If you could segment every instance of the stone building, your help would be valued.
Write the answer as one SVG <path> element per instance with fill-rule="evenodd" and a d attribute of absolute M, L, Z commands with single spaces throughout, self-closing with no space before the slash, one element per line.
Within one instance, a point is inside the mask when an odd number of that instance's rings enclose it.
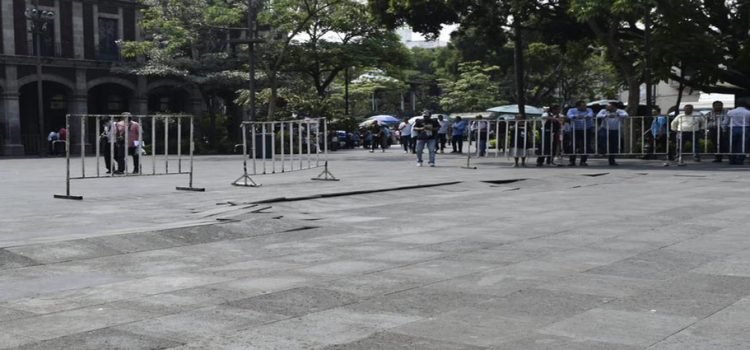
<path fill-rule="evenodd" d="M 0 25 L 2 29 L 0 40 L 0 155 L 36 154 L 50 130 L 59 130 L 64 125 L 66 113 L 112 114 L 127 111 L 136 114 L 165 111 L 200 114 L 206 108 L 199 92 L 193 86 L 181 81 L 114 74 L 111 70 L 112 64 L 121 60 L 117 40 L 141 40 L 142 35 L 138 27 L 140 6 L 135 0 L 0 0 Z M 54 15 L 47 23 L 47 29 L 41 36 L 39 53 L 41 57 L 44 116 L 43 124 L 39 122 L 37 111 L 37 74 L 36 37 L 30 31 L 32 24 L 25 14 L 25 10 L 33 8 L 37 1 L 40 9 L 53 11 Z"/>

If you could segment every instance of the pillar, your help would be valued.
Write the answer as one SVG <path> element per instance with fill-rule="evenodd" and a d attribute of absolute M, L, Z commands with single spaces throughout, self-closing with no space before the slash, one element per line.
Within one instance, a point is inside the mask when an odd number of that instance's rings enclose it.
<path fill-rule="evenodd" d="M 16 66 L 12 65 L 6 65 L 5 70 L 6 84 L 5 89 L 2 93 L 2 108 L 0 117 L 0 121 L 2 129 L 2 135 L 0 135 L 1 145 L 2 149 L 0 151 L 3 155 L 24 155 L 24 147 L 21 140 L 21 121 Z"/>

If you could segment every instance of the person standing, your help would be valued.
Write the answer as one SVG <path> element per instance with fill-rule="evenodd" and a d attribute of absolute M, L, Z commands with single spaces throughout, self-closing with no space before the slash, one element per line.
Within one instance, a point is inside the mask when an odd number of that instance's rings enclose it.
<path fill-rule="evenodd" d="M 706 131 L 707 139 L 713 143 L 715 152 L 715 157 L 713 161 L 715 163 L 721 163 L 723 159 L 723 153 L 728 153 L 728 143 L 729 133 L 725 126 L 725 122 L 727 110 L 725 110 L 722 101 L 714 101 L 712 104 L 712 110 L 706 114 Z"/>
<path fill-rule="evenodd" d="M 400 134 L 400 143 L 404 149 L 404 153 L 408 153 L 411 149 L 411 138 L 412 126 L 409 122 L 409 118 L 405 116 L 403 120 L 398 126 L 398 130 Z"/>
<path fill-rule="evenodd" d="M 730 141 L 732 149 L 732 154 L 729 159 L 729 165 L 743 165 L 747 154 L 750 149 L 748 144 L 750 140 L 750 110 L 748 110 L 748 101 L 739 101 L 736 108 L 727 112 L 726 117 L 727 120 L 725 124 L 731 131 L 731 137 Z"/>
<path fill-rule="evenodd" d="M 463 147 L 463 139 L 465 131 L 467 127 L 467 122 L 463 120 L 459 115 L 451 126 L 451 139 L 452 149 L 453 149 L 452 153 L 462 153 Z"/>
<path fill-rule="evenodd" d="M 124 158 L 128 155 L 132 156 L 134 169 L 131 173 L 136 174 L 140 173 L 140 153 L 141 131 L 140 124 L 131 119 L 131 113 L 125 112 L 122 119 L 117 122 L 118 143 L 122 139 L 122 150 L 123 154 L 118 162 L 119 172 L 121 173 L 126 171 L 124 164 Z M 127 149 L 127 155 L 123 152 Z M 127 126 L 127 136 L 125 130 Z"/>
<path fill-rule="evenodd" d="M 429 163 L 430 167 L 435 167 L 435 162 L 436 148 L 437 132 L 441 126 L 436 120 L 432 119 L 429 113 L 425 113 L 422 119 L 417 119 L 412 131 L 417 133 L 417 143 L 416 147 L 417 161 L 417 166 L 421 167 L 423 163 L 423 151 L 426 145 L 429 155 Z"/>
<path fill-rule="evenodd" d="M 514 167 L 526 167 L 526 160 L 530 143 L 530 139 L 528 123 L 523 115 L 517 114 L 509 130 L 510 134 L 513 139 L 513 145 Z M 521 161 L 519 166 L 519 160 Z"/>
<path fill-rule="evenodd" d="M 560 106 L 556 104 L 550 107 L 547 113 L 543 115 L 542 134 L 542 142 L 541 149 L 537 158 L 537 167 L 543 167 L 546 158 L 546 164 L 549 165 L 558 166 L 554 162 L 554 156 L 558 153 L 560 132 L 561 130 L 561 120 L 565 118 L 560 113 Z"/>
<path fill-rule="evenodd" d="M 693 105 L 689 104 L 684 106 L 684 113 L 679 114 L 671 123 L 671 129 L 676 131 L 678 134 L 679 144 L 678 149 L 682 152 L 685 141 L 690 141 L 692 146 L 692 152 L 694 161 L 699 162 L 701 161 L 700 155 L 701 151 L 699 145 L 702 138 L 701 133 L 705 128 L 706 122 L 705 118 L 698 112 L 694 111 Z"/>
<path fill-rule="evenodd" d="M 111 145 L 115 140 L 113 134 L 114 130 L 113 126 L 112 121 L 108 120 L 103 124 L 103 131 L 100 135 L 100 139 L 99 144 L 102 150 L 105 166 L 107 170 L 106 174 L 110 174 L 113 171 L 112 166 L 112 149 Z"/>
<path fill-rule="evenodd" d="M 487 139 L 487 134 L 489 129 L 488 122 L 483 119 L 482 115 L 477 115 L 475 119 L 476 119 L 472 124 L 471 130 L 476 136 L 477 143 L 480 157 L 484 157 L 486 153 Z"/>
<path fill-rule="evenodd" d="M 372 122 L 370 128 L 371 138 L 371 148 L 370 153 L 373 153 L 382 142 L 383 136 L 383 132 L 381 128 L 381 126 L 377 121 L 373 121 L 373 124 Z"/>
<path fill-rule="evenodd" d="M 447 140 L 447 134 L 450 123 L 444 119 L 443 115 L 438 115 L 437 120 L 440 126 L 438 130 L 438 136 L 437 134 L 438 140 L 440 153 L 444 153 L 445 148 Z"/>
<path fill-rule="evenodd" d="M 48 142 L 49 154 L 53 156 L 57 156 L 56 147 L 56 143 L 59 139 L 59 134 L 55 130 L 51 130 L 47 138 Z"/>
<path fill-rule="evenodd" d="M 609 166 L 618 166 L 615 160 L 616 156 L 615 154 L 620 153 L 622 143 L 620 131 L 625 118 L 629 116 L 625 111 L 619 108 L 619 104 L 616 102 L 610 102 L 606 107 L 597 114 L 597 119 L 601 119 L 601 130 L 599 134 L 601 145 L 605 146 L 606 152 L 608 156 Z"/>
<path fill-rule="evenodd" d="M 593 113 L 592 109 L 587 107 L 585 101 L 577 101 L 574 108 L 568 109 L 567 117 L 571 122 L 571 146 L 572 154 L 569 158 L 569 166 L 576 166 L 577 153 L 581 155 L 580 166 L 587 166 L 588 155 L 591 151 L 592 147 L 592 141 L 594 133 Z"/>

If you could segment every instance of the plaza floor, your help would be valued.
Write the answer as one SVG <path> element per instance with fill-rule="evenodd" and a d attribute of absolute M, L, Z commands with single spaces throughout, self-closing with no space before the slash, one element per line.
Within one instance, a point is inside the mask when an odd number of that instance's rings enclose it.
<path fill-rule="evenodd" d="M 72 192 L 84 196 L 84 201 L 53 200 L 52 195 L 64 191 L 64 159 L 0 159 L 0 349 L 592 349 L 635 350 L 750 349 L 750 254 L 749 220 L 750 168 L 705 163 L 666 167 L 656 161 L 624 160 L 614 169 L 595 159 L 588 168 L 511 168 L 508 159 L 490 157 L 471 160 L 476 169 L 463 169 L 467 159 L 454 155 L 439 155 L 437 168 L 415 167 L 413 157 L 392 149 L 385 153 L 346 151 L 331 154 L 331 169 L 341 182 L 310 182 L 320 169 L 252 177 L 263 186 L 247 188 L 229 186 L 242 172 L 242 161 L 235 156 L 197 156 L 195 186 L 205 187 L 207 192 L 178 192 L 173 188 L 186 185 L 186 176 L 108 178 L 73 181 Z"/>

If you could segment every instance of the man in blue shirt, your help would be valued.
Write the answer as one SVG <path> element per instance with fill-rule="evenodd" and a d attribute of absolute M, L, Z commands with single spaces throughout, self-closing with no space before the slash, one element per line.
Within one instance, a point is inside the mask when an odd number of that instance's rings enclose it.
<path fill-rule="evenodd" d="M 463 147 L 463 137 L 467 126 L 467 122 L 462 120 L 460 116 L 455 118 L 455 122 L 451 124 L 452 133 L 451 142 L 453 150 L 452 153 L 462 153 Z"/>
<path fill-rule="evenodd" d="M 572 136 L 572 154 L 569 159 L 569 166 L 575 166 L 576 158 L 579 153 L 581 156 L 580 166 L 587 166 L 588 153 L 591 153 L 594 130 L 594 126 L 593 119 L 594 115 L 592 109 L 588 108 L 584 101 L 577 101 L 574 108 L 568 109 L 567 118 L 571 120 Z"/>
<path fill-rule="evenodd" d="M 597 114 L 597 119 L 601 120 L 601 128 L 599 134 L 601 148 L 606 150 L 610 166 L 616 166 L 618 165 L 615 160 L 615 154 L 621 153 L 621 136 L 620 132 L 624 119 L 629 116 L 625 111 L 619 108 L 619 104 L 616 102 L 610 102 L 606 107 Z"/>

